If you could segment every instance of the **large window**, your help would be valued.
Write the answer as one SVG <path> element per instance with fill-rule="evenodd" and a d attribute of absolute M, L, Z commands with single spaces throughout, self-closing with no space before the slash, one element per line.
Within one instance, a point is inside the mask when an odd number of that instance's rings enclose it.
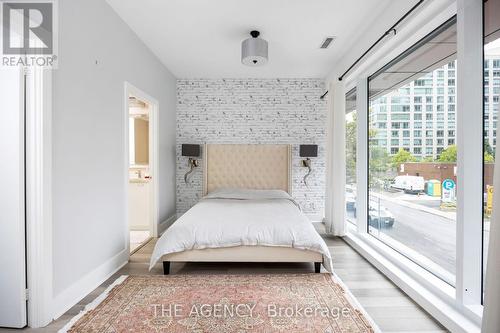
<path fill-rule="evenodd" d="M 499 108 L 500 92 L 500 81 L 494 79 L 500 76 L 500 69 L 497 67 L 500 62 L 500 17 L 498 14 L 500 11 L 500 0 L 489 0 L 484 3 L 484 87 L 483 129 L 484 149 L 484 156 L 483 161 L 484 165 L 483 194 L 484 202 L 483 225 L 483 282 L 485 277 L 487 258 L 487 254 L 489 241 L 490 221 L 491 214 L 493 207 L 493 174 L 495 158 L 496 144 L 496 128 Z"/>
<path fill-rule="evenodd" d="M 456 85 L 455 78 L 459 70 L 456 65 L 456 21 L 451 19 L 369 78 L 368 147 L 369 157 L 368 183 L 369 189 L 367 216 L 369 233 L 451 285 L 455 285 L 456 263 L 456 188 L 461 185 L 456 173 L 457 149 L 455 145 L 456 133 L 455 116 Z M 387 127 L 379 126 L 378 119 L 383 114 Z"/>
<path fill-rule="evenodd" d="M 496 156 L 498 117 L 500 105 L 500 0 L 460 2 L 455 16 L 437 26 L 438 15 L 432 21 L 433 31 L 428 32 L 429 24 L 417 30 L 428 33 L 405 39 L 401 34 L 386 43 L 397 48 L 404 46 L 408 48 L 381 68 L 373 68 L 367 63 L 368 79 L 364 81 L 365 71 L 358 77 L 351 77 L 348 82 L 357 81 L 357 188 L 356 203 L 353 208 L 357 230 L 350 228 L 346 237 L 369 261 L 384 268 L 398 285 L 418 295 L 426 309 L 437 312 L 459 325 L 466 319 L 477 324 L 481 322 L 481 308 L 489 242 L 490 220 L 494 203 L 493 173 Z M 377 64 L 381 59 L 376 55 L 371 64 Z M 453 8 L 449 7 L 441 15 L 448 15 Z M 436 297 L 441 301 L 436 308 Z"/>
<path fill-rule="evenodd" d="M 347 221 L 354 224 L 356 223 L 356 177 L 356 147 L 357 123 L 356 100 L 356 89 L 354 88 L 346 94 L 346 112 L 345 119 L 346 123 L 345 125 L 346 139 L 345 137 L 346 145 L 346 191 L 345 195 L 346 203 L 346 213 Z M 385 125 L 385 122 L 383 122 L 379 124 Z"/>

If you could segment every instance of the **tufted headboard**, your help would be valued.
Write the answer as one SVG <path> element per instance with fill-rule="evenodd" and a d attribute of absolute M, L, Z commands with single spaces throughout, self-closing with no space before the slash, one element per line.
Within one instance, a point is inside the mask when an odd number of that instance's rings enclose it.
<path fill-rule="evenodd" d="M 268 189 L 278 189 L 283 190 L 291 194 L 291 149 L 290 145 L 253 144 L 206 144 L 204 151 L 204 194 L 220 188 Z"/>

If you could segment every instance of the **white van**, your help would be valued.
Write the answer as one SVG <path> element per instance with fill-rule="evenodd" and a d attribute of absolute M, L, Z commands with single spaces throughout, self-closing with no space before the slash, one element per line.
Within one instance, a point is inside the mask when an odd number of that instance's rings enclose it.
<path fill-rule="evenodd" d="M 403 175 L 405 176 L 399 176 L 395 177 L 394 181 L 390 187 L 402 190 L 406 193 L 412 193 L 416 194 L 417 193 L 424 192 L 425 181 L 423 177 L 418 176 Z"/>

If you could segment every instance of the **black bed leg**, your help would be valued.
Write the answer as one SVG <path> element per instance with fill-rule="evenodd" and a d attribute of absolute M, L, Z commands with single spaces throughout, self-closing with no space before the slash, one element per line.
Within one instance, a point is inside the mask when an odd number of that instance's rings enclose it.
<path fill-rule="evenodd" d="M 163 261 L 163 267 L 164 275 L 169 275 L 170 269 L 170 262 L 168 261 Z"/>
<path fill-rule="evenodd" d="M 314 262 L 315 273 L 320 273 L 321 267 L 321 262 Z"/>

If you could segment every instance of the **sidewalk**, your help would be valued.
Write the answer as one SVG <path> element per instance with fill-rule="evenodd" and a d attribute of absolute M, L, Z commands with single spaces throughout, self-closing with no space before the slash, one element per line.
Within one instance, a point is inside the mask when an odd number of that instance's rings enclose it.
<path fill-rule="evenodd" d="M 380 193 L 372 192 L 371 191 L 370 196 L 376 197 L 381 199 L 395 203 L 399 205 L 418 210 L 422 211 L 449 219 L 455 222 L 456 220 L 456 212 L 445 212 L 432 208 L 402 200 L 398 198 L 391 197 Z"/>

